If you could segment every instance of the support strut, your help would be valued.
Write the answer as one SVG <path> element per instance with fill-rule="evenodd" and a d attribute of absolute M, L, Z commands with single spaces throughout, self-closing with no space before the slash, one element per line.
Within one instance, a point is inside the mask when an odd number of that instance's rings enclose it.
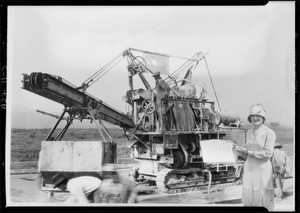
<path fill-rule="evenodd" d="M 65 126 L 59 133 L 55 138 L 54 140 L 57 141 L 57 140 L 60 141 L 65 134 L 69 127 L 72 123 L 73 119 L 69 120 L 68 120 L 66 125 Z"/>
<path fill-rule="evenodd" d="M 53 134 L 61 120 L 62 120 L 64 116 L 67 111 L 66 107 L 63 112 L 52 129 L 48 135 L 45 140 L 48 141 L 49 141 L 49 140 Z"/>

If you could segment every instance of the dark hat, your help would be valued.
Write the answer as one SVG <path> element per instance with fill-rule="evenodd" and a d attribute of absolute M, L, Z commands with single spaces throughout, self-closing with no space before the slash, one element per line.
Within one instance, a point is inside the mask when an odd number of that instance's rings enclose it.
<path fill-rule="evenodd" d="M 282 148 L 282 145 L 278 142 L 276 142 L 274 148 Z"/>
<path fill-rule="evenodd" d="M 160 72 L 154 72 L 152 76 L 155 77 L 160 77 Z"/>

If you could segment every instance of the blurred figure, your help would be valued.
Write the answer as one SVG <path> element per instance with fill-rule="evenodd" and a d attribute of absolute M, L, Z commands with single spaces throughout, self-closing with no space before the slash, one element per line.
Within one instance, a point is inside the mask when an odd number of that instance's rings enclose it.
<path fill-rule="evenodd" d="M 161 78 L 160 73 L 161 72 L 156 72 L 151 76 L 153 76 L 156 82 L 156 106 L 158 114 L 159 126 L 158 130 L 162 130 L 162 126 L 165 122 L 165 110 L 168 104 L 161 100 L 169 96 L 171 90 L 168 84 Z"/>
<path fill-rule="evenodd" d="M 78 177 L 70 178 L 66 175 L 59 173 L 55 175 L 52 179 L 54 183 L 54 188 L 58 188 L 64 191 L 69 191 L 71 195 L 64 203 L 138 203 L 137 194 L 132 182 L 125 176 L 118 173 L 116 169 L 116 165 L 112 164 L 105 164 L 102 169 L 102 174 L 103 180 L 93 176 L 82 176 Z"/>
<path fill-rule="evenodd" d="M 278 142 L 276 142 L 274 148 L 274 152 L 272 158 L 273 169 L 275 185 L 275 193 L 276 197 L 278 200 L 282 200 L 283 196 L 283 187 L 285 175 L 286 171 L 285 172 L 285 167 L 287 164 L 287 158 L 286 154 L 282 149 L 281 151 L 282 145 Z"/>
<path fill-rule="evenodd" d="M 137 197 L 137 193 L 134 187 L 132 182 L 125 176 L 120 174 L 116 171 L 116 165 L 112 164 L 106 164 L 102 169 L 102 173 L 103 179 L 102 183 L 98 190 L 95 193 L 95 202 L 102 203 L 136 203 L 138 202 Z"/>
<path fill-rule="evenodd" d="M 71 195 L 65 202 L 66 203 L 94 203 L 95 201 L 95 192 L 100 189 L 99 188 L 101 184 L 101 180 L 99 178 L 91 176 L 82 176 L 69 179 L 68 176 L 64 176 L 61 174 L 57 174 L 51 179 L 56 180 L 56 181 L 54 185 L 54 188 L 58 188 L 64 191 L 68 190 L 69 191 Z"/>
<path fill-rule="evenodd" d="M 265 207 L 271 212 L 274 208 L 274 195 L 273 174 L 271 160 L 273 153 L 276 137 L 274 131 L 264 125 L 266 118 L 266 112 L 261 104 L 256 104 L 250 108 L 250 115 L 248 116 L 248 120 L 253 126 L 247 131 L 246 138 L 246 147 L 237 146 L 233 147 L 239 152 L 245 153 L 247 156 L 244 166 L 243 182 L 242 193 L 242 200 L 244 206 L 261 206 Z"/>

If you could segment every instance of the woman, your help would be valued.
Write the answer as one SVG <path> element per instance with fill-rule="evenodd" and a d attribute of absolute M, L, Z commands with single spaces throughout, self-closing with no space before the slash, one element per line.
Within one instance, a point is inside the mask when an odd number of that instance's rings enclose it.
<path fill-rule="evenodd" d="M 243 206 L 264 206 L 271 212 L 274 208 L 274 193 L 273 180 L 272 176 L 273 174 L 271 161 L 270 160 L 272 156 L 274 148 L 276 137 L 274 131 L 269 128 L 264 124 L 266 112 L 261 104 L 256 104 L 250 108 L 250 115 L 248 116 L 248 120 L 253 126 L 247 131 L 246 138 L 246 147 L 244 148 L 237 146 L 234 148 L 238 151 L 247 154 L 247 158 L 244 167 L 243 183 L 242 196 Z"/>

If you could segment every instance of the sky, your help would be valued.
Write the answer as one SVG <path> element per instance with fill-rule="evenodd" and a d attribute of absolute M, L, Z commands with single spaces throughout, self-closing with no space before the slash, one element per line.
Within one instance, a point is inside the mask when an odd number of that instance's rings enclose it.
<path fill-rule="evenodd" d="M 189 58 L 198 52 L 206 53 L 206 59 L 220 106 L 221 110 L 217 107 L 221 113 L 236 114 L 243 118 L 248 117 L 250 106 L 259 103 L 264 104 L 267 122 L 277 122 L 284 125 L 294 126 L 295 118 L 295 2 L 270 2 L 264 6 L 142 6 L 25 6 L 12 6 L 8 7 L 7 98 L 7 119 L 11 127 L 30 128 L 38 128 L 42 126 L 35 117 L 44 117 L 35 111 L 36 109 L 60 115 L 64 106 L 57 103 L 22 89 L 22 73 L 29 74 L 33 72 L 42 72 L 60 76 L 78 86 L 112 59 L 129 47 Z M 128 83 L 127 63 L 125 59 L 86 91 L 121 111 L 125 111 L 125 103 L 122 98 L 129 88 Z M 216 101 L 214 93 L 205 64 L 202 60 L 198 67 L 194 72 L 196 79 L 206 83 L 208 91 L 207 98 Z M 32 112 L 34 116 L 24 119 L 23 115 Z M 51 127 L 53 123 L 46 124 Z"/>

